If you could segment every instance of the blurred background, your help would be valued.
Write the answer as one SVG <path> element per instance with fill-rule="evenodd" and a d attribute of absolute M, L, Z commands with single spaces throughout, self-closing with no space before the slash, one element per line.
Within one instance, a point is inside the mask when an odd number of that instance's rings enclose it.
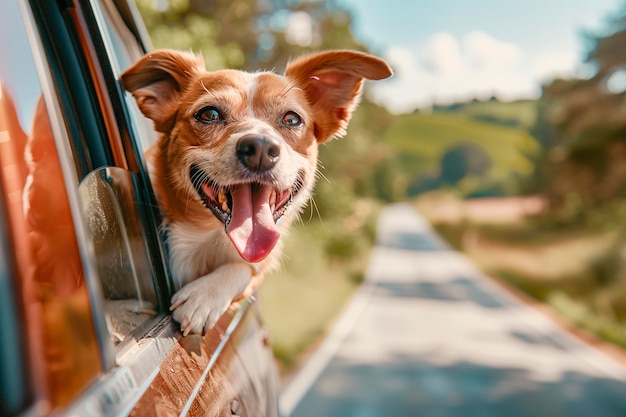
<path fill-rule="evenodd" d="M 623 0 L 536 0 L 516 1 L 486 0 L 436 2 L 389 0 L 135 0 L 145 20 L 155 48 L 171 48 L 201 52 L 209 70 L 223 67 L 282 71 L 289 58 L 311 50 L 346 48 L 367 51 L 387 59 L 397 74 L 390 80 L 367 85 L 364 98 L 353 118 L 346 137 L 321 147 L 321 174 L 313 201 L 287 239 L 283 268 L 267 278 L 261 289 L 261 301 L 277 358 L 285 376 L 313 349 L 364 277 L 369 251 L 374 243 L 377 216 L 386 203 L 409 200 L 453 246 L 466 253 L 487 273 L 551 308 L 567 322 L 619 347 L 626 348 L 626 174 L 626 4 Z"/>

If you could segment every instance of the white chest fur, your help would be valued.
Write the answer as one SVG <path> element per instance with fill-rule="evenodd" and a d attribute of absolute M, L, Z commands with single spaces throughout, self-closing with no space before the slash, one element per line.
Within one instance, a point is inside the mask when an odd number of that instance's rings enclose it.
<path fill-rule="evenodd" d="M 195 279 L 209 273 L 219 266 L 229 262 L 241 260 L 223 230 L 219 229 L 208 231 L 201 231 L 189 223 L 176 223 L 167 225 L 170 267 L 178 289 Z"/>

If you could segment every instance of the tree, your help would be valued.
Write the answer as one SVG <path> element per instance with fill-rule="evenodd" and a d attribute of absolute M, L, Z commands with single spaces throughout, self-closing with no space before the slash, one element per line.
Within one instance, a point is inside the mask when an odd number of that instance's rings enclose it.
<path fill-rule="evenodd" d="M 289 58 L 310 50 L 336 48 L 367 49 L 353 38 L 350 28 L 352 19 L 348 10 L 331 1 L 243 0 L 136 0 L 155 47 L 197 51 L 203 54 L 208 69 L 231 68 L 251 70 L 275 68 L 276 64 L 283 65 Z"/>
<path fill-rule="evenodd" d="M 543 154 L 538 158 L 534 189 L 544 192 L 551 207 L 557 211 L 570 203 L 574 195 L 582 212 L 602 206 L 615 199 L 626 197 L 626 49 L 622 48 L 626 40 L 626 3 L 607 22 L 602 32 L 584 34 L 589 49 L 585 59 L 587 63 L 595 68 L 595 74 L 588 79 L 558 79 L 545 86 L 538 108 L 538 116 L 534 134 L 539 138 L 543 148 Z M 621 89 L 616 81 L 619 76 L 623 80 Z"/>
<path fill-rule="evenodd" d="M 491 168 L 492 164 L 491 158 L 481 146 L 474 143 L 465 143 L 453 147 L 443 154 L 441 160 L 441 168 L 440 181 L 445 184 L 455 185 L 464 178 L 470 175 L 480 177 L 485 176 Z"/>

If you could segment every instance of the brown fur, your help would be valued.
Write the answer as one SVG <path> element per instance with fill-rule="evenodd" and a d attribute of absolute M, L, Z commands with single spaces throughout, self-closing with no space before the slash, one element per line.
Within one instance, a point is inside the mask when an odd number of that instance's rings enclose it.
<path fill-rule="evenodd" d="M 162 49 L 146 56 L 122 75 L 123 84 L 134 96 L 143 114 L 153 120 L 155 128 L 161 134 L 151 158 L 154 166 L 153 180 L 168 231 L 172 270 L 181 288 L 172 300 L 172 309 L 185 334 L 202 332 L 211 327 L 233 300 L 249 294 L 260 284 L 263 274 L 276 266 L 280 255 L 279 232 L 283 234 L 310 197 L 316 177 L 318 145 L 344 133 L 360 96 L 364 79 L 383 79 L 393 73 L 383 60 L 363 53 L 351 51 L 330 51 L 304 56 L 288 64 L 285 76 L 264 72 L 251 74 L 232 70 L 206 72 L 200 58 L 191 54 Z M 258 168 L 247 165 L 239 144 L 253 136 L 257 142 L 275 146 L 269 155 L 264 148 L 253 155 L 272 160 L 271 167 Z M 214 209 L 225 206 L 208 189 L 223 190 L 232 200 L 222 214 L 230 216 L 225 224 L 217 218 Z M 207 121 L 201 117 L 216 117 L 220 119 Z"/>

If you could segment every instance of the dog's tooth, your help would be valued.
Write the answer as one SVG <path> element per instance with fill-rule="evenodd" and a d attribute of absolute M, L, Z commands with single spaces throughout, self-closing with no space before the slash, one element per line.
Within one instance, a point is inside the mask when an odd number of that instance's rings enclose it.
<path fill-rule="evenodd" d="M 221 205 L 221 209 L 226 213 L 230 213 L 230 210 L 228 204 L 228 199 L 226 195 L 226 188 L 222 186 L 219 190 L 217 197 L 218 201 Z"/>
<path fill-rule="evenodd" d="M 226 188 L 222 187 L 219 192 L 218 196 L 218 200 L 222 205 L 227 204 Z"/>
<path fill-rule="evenodd" d="M 277 195 L 276 191 L 273 191 L 270 197 L 270 200 L 269 202 L 272 212 L 275 208 L 276 203 Z"/>

